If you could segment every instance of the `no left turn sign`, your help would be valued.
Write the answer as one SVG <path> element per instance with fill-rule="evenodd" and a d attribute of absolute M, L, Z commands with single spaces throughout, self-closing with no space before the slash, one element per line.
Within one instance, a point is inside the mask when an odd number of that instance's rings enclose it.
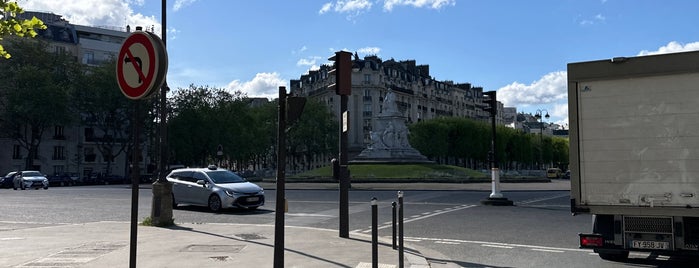
<path fill-rule="evenodd" d="M 118 84 L 123 94 L 128 98 L 136 100 L 150 96 L 158 88 L 163 84 L 168 65 L 167 53 L 164 45 L 161 39 L 153 33 L 140 31 L 136 31 L 126 38 L 121 47 L 117 60 L 116 72 Z"/>

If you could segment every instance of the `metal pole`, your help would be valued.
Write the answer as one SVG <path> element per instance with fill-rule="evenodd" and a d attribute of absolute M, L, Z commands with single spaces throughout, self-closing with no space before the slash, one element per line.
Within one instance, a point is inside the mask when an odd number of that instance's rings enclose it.
<path fill-rule="evenodd" d="M 378 268 L 378 217 L 377 200 L 376 196 L 371 199 L 372 222 L 372 268 Z"/>
<path fill-rule="evenodd" d="M 343 238 L 349 238 L 349 199 L 348 195 L 349 187 L 349 177 L 347 163 L 348 165 L 348 157 L 347 152 L 349 120 L 348 105 L 348 95 L 340 95 L 341 100 L 341 104 L 340 108 L 341 112 L 341 117 L 339 129 L 340 133 L 340 152 L 339 157 L 340 163 L 340 184 L 339 217 L 339 236 Z"/>
<path fill-rule="evenodd" d="M 133 113 L 132 129 L 133 131 L 133 148 L 131 166 L 132 164 L 131 173 L 132 189 L 131 212 L 130 239 L 130 253 L 129 268 L 136 268 L 137 251 L 137 232 L 138 220 L 139 178 L 140 169 L 139 158 L 140 155 L 139 150 L 139 125 L 140 101 L 136 99 L 133 103 L 134 108 Z"/>
<path fill-rule="evenodd" d="M 398 191 L 398 246 L 399 268 L 404 268 L 404 235 L 403 230 L 404 225 L 403 199 L 403 195 L 404 195 L 403 191 Z"/>
<path fill-rule="evenodd" d="M 396 250 L 397 249 L 396 232 L 396 223 L 397 213 L 396 202 L 392 202 L 391 207 L 392 205 L 392 249 Z"/>
<path fill-rule="evenodd" d="M 274 259 L 274 268 L 284 268 L 284 226 L 285 200 L 285 175 L 286 153 L 286 137 L 285 133 L 286 125 L 286 96 L 287 98 L 286 88 L 282 86 L 283 87 L 279 87 L 278 112 L 278 130 L 277 153 L 277 165 L 276 198 L 275 221 Z"/>
<path fill-rule="evenodd" d="M 491 165 L 492 189 L 492 191 L 489 197 L 492 198 L 502 198 L 503 196 L 500 191 L 499 186 L 500 188 L 499 173 L 498 156 L 496 144 L 496 115 L 492 115 L 491 118 L 492 141 L 491 146 L 491 152 L 493 153 Z"/>

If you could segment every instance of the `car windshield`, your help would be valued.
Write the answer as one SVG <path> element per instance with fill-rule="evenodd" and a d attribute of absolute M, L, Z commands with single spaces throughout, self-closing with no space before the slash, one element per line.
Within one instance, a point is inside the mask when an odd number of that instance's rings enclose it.
<path fill-rule="evenodd" d="M 31 177 L 42 176 L 41 173 L 40 173 L 36 171 L 29 171 L 27 172 L 22 172 L 22 176 L 27 176 Z"/>
<path fill-rule="evenodd" d="M 224 170 L 219 170 L 215 171 L 210 171 L 206 172 L 213 182 L 218 184 L 229 183 L 238 183 L 245 182 L 245 180 L 234 173 L 230 171 Z"/>

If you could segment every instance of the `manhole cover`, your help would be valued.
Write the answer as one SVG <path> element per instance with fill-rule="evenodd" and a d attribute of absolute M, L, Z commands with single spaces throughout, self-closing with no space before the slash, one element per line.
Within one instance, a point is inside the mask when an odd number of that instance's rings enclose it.
<path fill-rule="evenodd" d="M 186 247 L 180 252 L 219 252 L 234 253 L 238 253 L 246 246 L 242 245 L 190 245 Z"/>
<path fill-rule="evenodd" d="M 237 236 L 245 240 L 258 240 L 265 239 L 267 238 L 261 235 L 252 233 L 253 234 L 238 234 L 234 235 Z"/>

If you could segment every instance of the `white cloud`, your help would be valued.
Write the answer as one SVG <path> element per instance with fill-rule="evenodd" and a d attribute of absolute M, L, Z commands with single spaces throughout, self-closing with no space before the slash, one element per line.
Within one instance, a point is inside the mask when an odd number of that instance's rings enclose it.
<path fill-rule="evenodd" d="M 321 59 L 321 57 L 315 56 L 310 56 L 312 57 L 303 58 L 298 60 L 296 65 L 299 66 L 314 66 L 318 63 L 316 62 Z"/>
<path fill-rule="evenodd" d="M 192 4 L 198 0 L 176 0 L 173 6 L 173 10 L 176 11 L 177 11 L 184 7 Z"/>
<path fill-rule="evenodd" d="M 528 85 L 516 82 L 501 88 L 497 90 L 497 99 L 507 107 L 517 107 L 518 112 L 522 112 L 540 109 L 545 109 L 551 116 L 551 121 L 560 124 L 567 124 L 568 120 L 567 101 L 567 71 L 557 71 L 545 75 L 540 79 Z"/>
<path fill-rule="evenodd" d="M 638 56 L 654 55 L 659 54 L 675 53 L 677 52 L 694 51 L 699 50 L 699 42 L 688 43 L 684 45 L 676 41 L 672 41 L 665 46 L 660 47 L 657 51 L 650 51 L 644 50 L 639 52 Z"/>
<path fill-rule="evenodd" d="M 456 0 L 386 0 L 383 7 L 385 11 L 392 11 L 395 6 L 412 6 L 417 8 L 421 8 L 425 7 L 433 9 L 440 9 L 445 6 L 449 5 L 453 6 L 456 4 Z"/>
<path fill-rule="evenodd" d="M 319 14 L 323 14 L 328 12 L 332 10 L 339 13 L 358 13 L 367 10 L 371 9 L 372 5 L 371 1 L 367 0 L 341 0 L 334 2 L 330 2 L 323 5 L 319 11 Z"/>
<path fill-rule="evenodd" d="M 379 54 L 381 50 L 379 47 L 365 47 L 357 50 L 358 53 L 361 53 L 367 55 L 379 55 Z"/>
<path fill-rule="evenodd" d="M 557 71 L 545 75 L 539 80 L 535 81 L 531 84 L 527 85 L 516 82 L 501 88 L 498 91 L 498 100 L 507 106 L 523 106 L 541 104 L 547 104 L 559 102 L 563 100 L 567 100 L 567 72 L 563 71 Z"/>
<path fill-rule="evenodd" d="M 129 24 L 134 30 L 136 26 L 143 26 L 144 28 L 154 26 L 155 32 L 159 34 L 161 26 L 160 21 L 153 16 L 145 16 L 139 13 L 134 13 L 131 5 L 143 6 L 144 0 L 133 0 L 129 1 L 117 0 L 102 0 L 98 1 L 90 0 L 56 0 L 50 1 L 32 0 L 28 0 L 21 5 L 26 11 L 49 11 L 64 18 L 73 24 L 89 26 L 102 26 L 119 27 L 123 29 Z"/>
<path fill-rule="evenodd" d="M 263 97 L 271 99 L 278 98 L 279 86 L 287 86 L 287 80 L 281 78 L 279 74 L 275 72 L 276 73 L 258 73 L 251 81 L 243 82 L 236 80 L 229 83 L 225 88 L 230 91 L 241 91 L 247 94 L 248 97 Z"/>
<path fill-rule="evenodd" d="M 601 14 L 598 14 L 591 19 L 584 19 L 580 21 L 580 25 L 584 25 L 582 26 L 588 25 L 592 25 L 605 22 L 606 21 L 606 17 Z"/>

